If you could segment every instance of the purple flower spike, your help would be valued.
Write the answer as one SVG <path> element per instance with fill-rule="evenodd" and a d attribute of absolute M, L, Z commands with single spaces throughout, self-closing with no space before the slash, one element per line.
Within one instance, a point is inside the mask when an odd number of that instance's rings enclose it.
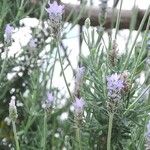
<path fill-rule="evenodd" d="M 121 100 L 121 90 L 123 90 L 124 86 L 124 80 L 121 79 L 121 75 L 116 73 L 115 74 L 111 74 L 113 75 L 107 77 L 107 82 L 108 96 L 110 101 L 116 104 Z"/>
<path fill-rule="evenodd" d="M 110 90 L 115 90 L 119 91 L 123 89 L 124 87 L 123 82 L 124 81 L 120 79 L 120 75 L 117 75 L 117 73 L 113 74 L 111 76 L 107 77 L 107 89 Z"/>
<path fill-rule="evenodd" d="M 9 43 L 11 42 L 12 34 L 14 30 L 14 27 L 9 24 L 7 24 L 5 30 L 5 40 L 8 44 Z"/>
<path fill-rule="evenodd" d="M 58 5 L 58 4 L 55 0 L 51 5 L 50 1 L 48 4 L 49 4 L 49 8 L 45 10 L 49 13 L 49 15 L 50 17 L 54 15 L 57 16 L 58 15 L 62 15 L 64 12 L 64 5 Z"/>
<path fill-rule="evenodd" d="M 53 103 L 54 98 L 52 94 L 48 92 L 47 95 L 47 102 L 51 104 Z"/>
<path fill-rule="evenodd" d="M 42 108 L 45 109 L 50 109 L 48 108 L 52 107 L 54 100 L 54 98 L 52 94 L 48 92 L 47 93 L 47 98 L 42 104 Z"/>
<path fill-rule="evenodd" d="M 75 80 L 75 85 L 74 92 L 76 96 L 79 91 L 82 84 L 83 79 L 85 72 L 85 67 L 78 67 L 76 71 Z"/>
<path fill-rule="evenodd" d="M 48 5 L 49 3 L 49 8 L 46 9 L 47 13 L 48 11 L 49 17 L 51 30 L 51 34 L 56 37 L 60 36 L 60 32 L 62 23 L 62 15 L 64 12 L 64 5 L 57 5 L 59 4 L 55 1 L 51 4 L 49 1 Z"/>
<path fill-rule="evenodd" d="M 74 108 L 76 113 L 79 114 L 83 112 L 85 106 L 85 102 L 82 98 L 78 99 L 80 98 L 76 98 L 74 103 L 73 104 Z"/>
<path fill-rule="evenodd" d="M 78 81 L 82 80 L 83 77 L 85 72 L 85 67 L 79 67 L 81 68 L 77 68 L 76 73 L 76 80 Z"/>

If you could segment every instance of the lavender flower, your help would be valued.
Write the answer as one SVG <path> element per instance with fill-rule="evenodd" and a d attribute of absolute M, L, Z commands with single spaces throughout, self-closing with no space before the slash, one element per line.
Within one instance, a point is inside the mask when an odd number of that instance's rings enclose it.
<path fill-rule="evenodd" d="M 10 43 L 12 39 L 12 34 L 14 30 L 14 27 L 9 24 L 7 24 L 5 30 L 5 36 L 4 34 L 5 38 L 5 41 L 8 43 Z"/>
<path fill-rule="evenodd" d="M 123 80 L 123 86 L 124 84 L 123 91 L 125 92 L 129 91 L 130 87 L 131 89 L 131 84 L 129 80 L 130 72 L 127 71 L 129 70 L 126 70 L 122 72 L 120 76 L 120 79 Z"/>
<path fill-rule="evenodd" d="M 33 49 L 37 47 L 37 39 L 31 38 L 28 44 L 31 49 Z"/>
<path fill-rule="evenodd" d="M 120 79 L 120 74 L 119 76 L 116 72 L 115 74 L 110 75 L 112 76 L 107 77 L 107 87 L 109 91 L 113 90 L 114 91 L 119 91 L 123 89 L 124 85 L 123 84 L 123 80 Z"/>
<path fill-rule="evenodd" d="M 146 149 L 146 150 L 150 150 L 150 120 L 147 125 L 146 139 L 146 145 L 145 143 Z"/>
<path fill-rule="evenodd" d="M 49 8 L 46 9 L 47 13 L 48 12 L 51 25 L 52 30 L 52 34 L 53 33 L 57 35 L 59 33 L 61 25 L 62 17 L 63 12 L 64 14 L 64 5 L 57 5 L 59 4 L 55 1 L 51 4 L 49 1 L 48 5 L 49 3 Z"/>
<path fill-rule="evenodd" d="M 85 106 L 85 102 L 82 98 L 78 99 L 80 98 L 76 98 L 74 103 L 73 104 L 75 111 L 75 113 L 78 117 L 78 115 L 82 114 Z"/>
<path fill-rule="evenodd" d="M 79 67 L 78 69 L 77 67 L 75 78 L 75 90 L 74 88 L 75 96 L 77 94 L 81 86 L 84 74 L 85 74 L 85 67 Z"/>
<path fill-rule="evenodd" d="M 84 75 L 85 71 L 85 67 L 78 67 L 76 71 L 76 80 L 81 81 Z"/>
<path fill-rule="evenodd" d="M 61 16 L 63 14 L 64 10 L 64 6 L 62 5 L 57 5 L 59 4 L 55 1 L 51 4 L 49 1 L 48 5 L 49 3 L 49 8 L 45 10 L 49 13 L 49 16 L 50 18 L 55 16 L 56 18 L 59 14 Z"/>
<path fill-rule="evenodd" d="M 109 60 L 111 65 L 114 66 L 117 64 L 118 60 L 118 53 L 119 49 L 118 51 L 118 45 L 115 39 L 112 44 L 112 48 L 109 53 Z"/>
<path fill-rule="evenodd" d="M 9 104 L 9 117 L 12 121 L 16 121 L 17 117 L 18 117 L 17 110 L 15 103 L 15 100 L 13 99 L 12 98 Z"/>
<path fill-rule="evenodd" d="M 42 108 L 45 109 L 50 109 L 48 108 L 52 107 L 54 100 L 54 98 L 52 94 L 48 92 L 47 94 L 47 98 L 42 104 Z"/>
<path fill-rule="evenodd" d="M 107 82 L 108 96 L 109 100 L 108 102 L 108 106 L 111 111 L 113 110 L 113 112 L 115 108 L 118 103 L 121 99 L 121 90 L 123 90 L 124 86 L 124 82 L 121 78 L 121 76 L 116 73 L 115 74 L 111 74 L 113 75 L 107 77 Z"/>

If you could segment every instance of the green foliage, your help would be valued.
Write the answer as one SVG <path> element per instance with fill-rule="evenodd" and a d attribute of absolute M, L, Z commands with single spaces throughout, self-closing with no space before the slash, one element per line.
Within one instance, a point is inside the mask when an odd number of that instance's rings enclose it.
<path fill-rule="evenodd" d="M 111 142 L 111 150 L 141 150 L 145 149 L 145 139 L 146 125 L 149 119 L 150 101 L 150 97 L 149 90 L 150 86 L 149 73 L 149 66 L 146 62 L 149 56 L 149 52 L 147 46 L 148 38 L 149 20 L 147 27 L 142 36 L 141 42 L 137 43 L 137 39 L 141 31 L 142 27 L 137 31 L 137 35 L 129 50 L 119 56 L 116 44 L 117 39 L 113 39 L 113 35 L 108 35 L 104 27 L 100 26 L 96 29 L 91 27 L 83 28 L 82 37 L 82 42 L 86 43 L 89 53 L 86 57 L 81 49 L 79 57 L 80 64 L 85 67 L 85 72 L 82 85 L 79 91 L 79 95 L 86 101 L 86 105 L 80 127 L 76 124 L 74 112 L 70 109 L 75 96 L 71 90 L 72 95 L 68 97 L 66 92 L 64 93 L 52 83 L 57 67 L 57 63 L 62 61 L 62 66 L 64 69 L 57 73 L 65 78 L 66 69 L 71 68 L 74 74 L 68 55 L 69 49 L 65 49 L 62 57 L 62 52 L 58 53 L 62 41 L 67 39 L 65 30 L 62 34 L 60 42 L 51 37 L 50 42 L 46 42 L 47 38 L 51 36 L 48 27 L 47 35 L 41 28 L 32 29 L 33 37 L 38 38 L 38 46 L 31 50 L 28 46 L 22 47 L 23 51 L 19 55 L 3 59 L 3 55 L 9 46 L 4 41 L 3 37 L 5 25 L 10 23 L 19 28 L 19 20 L 29 15 L 33 15 L 44 22 L 46 1 L 41 1 L 31 6 L 31 1 L 17 0 L 13 1 L 9 0 L 0 0 L 0 40 L 3 44 L 0 56 L 0 142 L 0 149 L 10 149 L 9 144 L 15 148 L 15 142 L 13 130 L 10 125 L 6 124 L 5 118 L 9 116 L 9 103 L 14 95 L 16 100 L 24 106 L 17 106 L 18 116 L 16 123 L 18 140 L 21 150 L 39 150 L 43 149 L 43 139 L 45 143 L 45 150 L 53 149 L 58 150 L 65 148 L 68 150 L 74 149 L 91 150 L 107 150 L 107 145 L 108 131 L 109 127 L 110 111 L 108 107 L 109 100 L 107 84 L 107 77 L 113 73 L 123 74 L 126 70 L 130 73 L 127 76 L 127 84 L 126 88 L 122 93 L 121 99 L 115 109 L 112 123 Z M 45 112 L 41 107 L 42 101 L 46 99 L 46 95 L 47 91 L 52 92 L 55 100 L 54 105 L 50 110 Z M 19 67 L 20 69 L 12 79 L 8 79 L 8 74 L 14 73 L 14 67 Z M 138 81 L 143 73 L 145 77 L 143 84 Z M 64 120 L 60 118 L 64 113 L 68 113 L 68 118 Z M 71 25 L 70 30 L 76 25 L 78 18 L 74 18 L 74 23 Z M 108 41 L 105 41 L 104 34 L 107 34 Z M 65 105 L 61 104 L 61 100 L 66 100 Z M 70 88 L 70 83 L 66 83 L 66 87 Z M 45 113 L 46 115 L 46 123 L 44 127 Z M 48 51 L 43 50 L 48 45 Z M 126 47 L 130 47 L 128 41 Z M 62 58 L 57 57 L 59 53 Z M 18 75 L 20 71 L 23 75 Z M 77 137 L 77 131 L 79 131 L 79 135 Z M 6 139 L 6 144 L 4 144 L 4 139 Z M 40 55 L 44 52 L 44 56 Z M 134 30 L 131 28 L 131 33 Z M 61 50 L 64 50 L 62 45 Z M 143 26 L 144 22 L 140 24 Z M 44 135 L 44 129 L 46 132 Z"/>

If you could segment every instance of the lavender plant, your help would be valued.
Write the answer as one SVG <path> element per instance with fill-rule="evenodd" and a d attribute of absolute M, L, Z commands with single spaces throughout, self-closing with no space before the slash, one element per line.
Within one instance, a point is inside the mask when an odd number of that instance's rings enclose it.
<path fill-rule="evenodd" d="M 126 41 L 124 53 L 120 52 L 122 47 L 119 47 L 118 39 L 120 38 L 119 34 L 119 30 L 123 0 L 121 0 L 117 16 L 117 20 L 112 14 L 112 23 L 110 31 L 105 29 L 105 24 L 107 20 L 107 0 L 100 0 L 100 14 L 97 18 L 99 25 L 94 28 L 92 27 L 94 19 L 89 16 L 85 17 L 85 11 L 89 10 L 85 8 L 86 2 L 82 1 L 79 13 L 75 14 L 76 10 L 72 10 L 68 17 L 65 16 L 70 6 L 57 1 L 46 1 L 30 0 L 32 1 L 17 0 L 13 3 L 9 0 L 0 1 L 1 14 L 0 23 L 0 50 L 0 128 L 0 149 L 33 150 L 63 150 L 61 149 L 73 150 L 148 150 L 150 146 L 149 132 L 150 128 L 149 122 L 150 98 L 149 90 L 150 86 L 149 77 L 149 38 L 150 16 L 149 18 L 150 7 L 146 10 L 135 37 L 132 42 L 131 38 L 131 34 L 135 28 L 131 27 L 128 40 Z M 64 44 L 68 39 L 67 34 L 83 19 L 85 20 L 83 30 L 81 33 L 80 45 L 86 45 L 88 52 L 85 56 L 84 48 L 81 46 L 77 59 L 70 59 L 69 50 Z M 34 26 L 33 23 L 31 26 L 21 25 L 21 20 L 29 15 L 31 17 L 35 16 L 38 23 Z M 21 29 L 23 38 L 28 37 L 28 39 L 24 44 L 16 35 Z M 140 42 L 138 42 L 138 36 L 142 37 Z M 72 20 L 72 23 L 64 23 L 68 21 Z M 146 23 L 145 31 L 142 30 Z M 19 51 L 14 52 L 18 47 Z M 14 53 L 11 56 L 12 48 Z M 112 28 L 115 28 L 115 32 L 113 32 Z M 24 33 L 27 29 L 29 33 Z M 136 20 L 133 16 L 132 21 Z M 17 47 L 13 48 L 16 43 Z M 72 65 L 75 61 L 76 65 Z M 23 30 L 25 26 L 26 30 Z"/>

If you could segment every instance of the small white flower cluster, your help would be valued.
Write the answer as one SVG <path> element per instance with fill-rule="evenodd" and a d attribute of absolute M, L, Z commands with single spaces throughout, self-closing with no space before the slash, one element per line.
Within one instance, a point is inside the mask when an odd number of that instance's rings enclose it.
<path fill-rule="evenodd" d="M 11 123 L 11 119 L 8 117 L 7 116 L 4 120 L 5 124 L 6 123 L 9 127 Z"/>

